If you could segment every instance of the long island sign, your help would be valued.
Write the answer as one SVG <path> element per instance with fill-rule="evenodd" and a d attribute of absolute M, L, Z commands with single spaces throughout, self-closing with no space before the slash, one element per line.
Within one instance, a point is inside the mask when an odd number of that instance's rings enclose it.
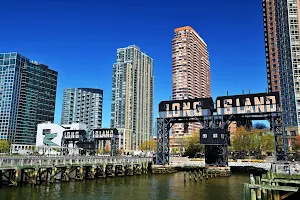
<path fill-rule="evenodd" d="M 159 118 L 186 117 L 191 117 L 208 116 L 212 115 L 216 111 L 216 115 L 230 115 L 261 114 L 265 114 L 277 112 L 280 112 L 280 100 L 278 92 L 274 92 L 270 93 L 262 93 L 241 95 L 225 96 L 217 97 L 215 105 L 212 98 L 203 98 L 189 99 L 168 101 L 164 101 L 160 102 L 159 107 Z"/>

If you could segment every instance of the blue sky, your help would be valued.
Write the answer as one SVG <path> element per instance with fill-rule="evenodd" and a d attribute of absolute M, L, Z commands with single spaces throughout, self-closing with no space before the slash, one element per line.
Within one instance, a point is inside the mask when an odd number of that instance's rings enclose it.
<path fill-rule="evenodd" d="M 172 76 L 171 67 L 171 43 L 176 27 L 191 25 L 207 43 L 211 65 L 211 84 L 213 97 L 226 95 L 226 90 L 231 94 L 241 94 L 243 89 L 247 93 L 251 88 L 251 93 L 265 92 L 267 87 L 266 76 L 262 12 L 261 0 L 250 1 L 232 0 L 216 0 L 212 1 L 200 0 L 185 1 L 131 0 L 125 1 L 117 0 L 113 1 L 95 0 L 76 1 L 66 0 L 46 0 L 40 1 L 26 0 L 11 0 L 9 1 L 1 1 L 1 8 L 0 17 L 1 21 L 0 46 L 0 52 L 16 51 L 29 58 L 48 65 L 59 73 L 55 118 L 55 122 L 60 123 L 63 89 L 67 87 L 91 87 L 104 89 L 103 127 L 110 126 L 110 111 L 112 64 L 116 61 L 116 49 L 136 43 L 144 52 L 154 59 L 155 86 L 154 91 L 154 112 L 157 117 L 157 106 L 160 101 L 169 99 L 171 95 Z"/>

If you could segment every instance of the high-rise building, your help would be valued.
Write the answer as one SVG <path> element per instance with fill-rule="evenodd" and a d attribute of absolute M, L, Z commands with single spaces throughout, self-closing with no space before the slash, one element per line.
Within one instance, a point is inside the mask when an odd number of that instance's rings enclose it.
<path fill-rule="evenodd" d="M 264 29 L 265 41 L 266 59 L 267 75 L 268 87 L 268 91 L 271 92 L 275 92 L 280 91 L 280 83 L 279 68 L 278 59 L 277 38 L 276 29 L 275 8 L 275 0 L 265 0 L 263 1 L 264 21 Z"/>
<path fill-rule="evenodd" d="M 267 62 L 267 68 L 269 79 L 268 77 L 269 91 L 280 91 L 282 115 L 284 126 L 287 131 L 293 129 L 294 129 L 297 133 L 300 121 L 300 46 L 299 23 L 300 16 L 299 10 L 300 3 L 299 0 L 263 0 L 263 6 L 265 29 L 265 34 Z M 280 86 L 279 88 L 278 82 Z"/>
<path fill-rule="evenodd" d="M 188 26 L 177 28 L 175 30 L 175 35 L 172 42 L 172 82 L 173 100 L 187 99 L 192 98 L 205 98 L 211 96 L 210 79 L 210 68 L 209 55 L 207 49 L 207 45 L 204 41 L 199 35 L 192 27 Z M 188 133 L 184 133 L 184 128 L 183 124 L 175 124 L 172 130 L 172 136 L 171 140 L 174 141 L 179 138 L 192 134 L 200 130 L 200 123 L 192 123 L 194 124 L 189 124 Z M 177 146 L 175 141 L 172 147 L 180 146 L 179 141 Z"/>
<path fill-rule="evenodd" d="M 37 124 L 47 121 L 54 121 L 54 116 L 56 95 L 57 79 L 57 72 L 50 69 L 45 65 L 40 64 L 36 62 L 32 62 L 27 58 L 17 53 L 0 53 L 0 132 L 0 139 L 8 139 L 11 143 L 22 144 L 35 144 L 36 136 Z"/>
<path fill-rule="evenodd" d="M 153 128 L 153 84 L 154 80 L 153 71 L 153 59 L 148 56 L 144 53 L 140 51 L 140 48 L 134 45 L 117 49 L 117 61 L 113 66 L 112 89 L 111 120 L 111 127 L 119 129 L 124 135 L 124 150 L 137 150 L 143 142 L 149 141 L 152 136 Z"/>
<path fill-rule="evenodd" d="M 99 89 L 87 88 L 68 88 L 64 90 L 63 97 L 63 104 L 62 111 L 61 124 L 83 123 L 87 125 L 87 130 L 88 134 L 94 129 L 101 128 L 102 124 L 102 114 L 103 94 L 103 90 Z"/>

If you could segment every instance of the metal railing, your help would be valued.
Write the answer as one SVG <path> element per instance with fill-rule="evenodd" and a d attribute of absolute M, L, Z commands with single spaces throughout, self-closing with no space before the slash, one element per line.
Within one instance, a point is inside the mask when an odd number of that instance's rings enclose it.
<path fill-rule="evenodd" d="M 285 174 L 289 175 L 294 174 L 299 174 L 300 176 L 300 164 L 298 163 L 273 163 L 272 166 L 272 171 L 277 174 Z"/>
<path fill-rule="evenodd" d="M 79 166 L 89 165 L 94 166 L 106 164 L 110 163 L 113 164 L 137 164 L 147 162 L 151 162 L 153 158 L 145 157 L 110 157 L 88 156 L 82 157 L 84 156 L 75 156 L 65 157 L 61 156 L 51 157 L 41 157 L 29 156 L 27 157 L 4 157 L 0 158 L 0 168 L 14 168 L 31 166 L 32 167 L 45 167 L 66 166 L 70 166 L 74 165 Z"/>

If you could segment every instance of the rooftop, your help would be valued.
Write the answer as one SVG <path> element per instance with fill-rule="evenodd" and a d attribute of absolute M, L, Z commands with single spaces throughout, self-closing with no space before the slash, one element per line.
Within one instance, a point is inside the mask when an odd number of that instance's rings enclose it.
<path fill-rule="evenodd" d="M 176 33 L 183 30 L 189 30 L 193 32 L 200 40 L 201 41 L 207 46 L 207 45 L 197 32 L 190 26 L 184 26 L 182 27 L 177 28 L 173 31 Z"/>

